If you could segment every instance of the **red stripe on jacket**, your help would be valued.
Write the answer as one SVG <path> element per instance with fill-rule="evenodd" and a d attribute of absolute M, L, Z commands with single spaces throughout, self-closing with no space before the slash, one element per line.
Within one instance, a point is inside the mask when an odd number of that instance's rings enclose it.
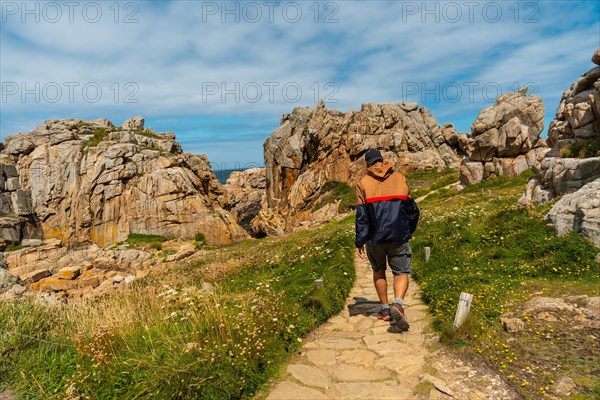
<path fill-rule="evenodd" d="M 366 201 L 367 204 L 380 201 L 385 201 L 397 199 L 402 200 L 407 200 L 409 196 L 403 195 L 393 195 L 391 196 L 387 196 L 377 197 L 367 198 Z"/>

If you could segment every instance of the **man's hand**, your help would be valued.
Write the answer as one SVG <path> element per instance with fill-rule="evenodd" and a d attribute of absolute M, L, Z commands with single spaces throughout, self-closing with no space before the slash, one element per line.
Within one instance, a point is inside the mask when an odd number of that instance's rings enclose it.
<path fill-rule="evenodd" d="M 364 246 L 361 246 L 356 248 L 356 253 L 359 258 L 364 259 L 365 259 L 365 250 Z"/>

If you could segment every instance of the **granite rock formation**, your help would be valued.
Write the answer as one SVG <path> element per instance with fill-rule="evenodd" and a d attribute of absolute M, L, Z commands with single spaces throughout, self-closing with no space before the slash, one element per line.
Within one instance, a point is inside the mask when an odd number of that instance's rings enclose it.
<path fill-rule="evenodd" d="M 548 142 L 552 147 L 536 171 L 539 183 L 534 191 L 526 193 L 523 202 L 527 202 L 527 197 L 534 203 L 542 203 L 545 199 L 573 192 L 600 177 L 600 60 L 598 56 L 600 48 L 597 48 L 591 61 L 599 65 L 589 70 L 579 78 L 564 92 L 556 113 L 556 118 L 550 122 Z"/>
<path fill-rule="evenodd" d="M 297 108 L 282 117 L 281 124 L 264 143 L 265 162 L 267 186 L 265 203 L 253 225 L 258 229 L 262 226 L 278 232 L 284 231 L 308 219 L 321 187 L 328 181 L 335 181 L 354 186 L 365 172 L 364 154 L 368 148 L 379 148 L 387 160 L 395 164 L 398 169 L 405 172 L 432 169 L 444 169 L 452 166 L 457 167 L 460 160 L 456 152 L 459 147 L 459 136 L 450 124 L 442 128 L 426 107 L 420 107 L 415 103 L 383 104 L 364 104 L 359 111 L 342 112 L 326 108 L 321 101 L 315 108 Z M 281 221 L 284 226 L 276 230 L 266 218 Z"/>
<path fill-rule="evenodd" d="M 232 172 L 223 187 L 227 195 L 228 203 L 225 207 L 242 227 L 248 232 L 252 234 L 254 231 L 251 225 L 251 221 L 258 215 L 265 200 L 266 190 L 266 177 L 264 168 L 253 168 L 242 171 L 236 171 Z"/>
<path fill-rule="evenodd" d="M 539 165 L 544 155 L 548 150 L 546 143 L 540 136 L 543 129 L 544 106 L 542 100 L 538 95 L 526 95 L 527 87 L 518 92 L 503 94 L 496 101 L 494 105 L 481 111 L 471 127 L 471 133 L 463 147 L 467 155 L 460 168 L 460 178 L 462 187 L 501 175 L 516 176 L 528 168 L 534 168 Z"/>
<path fill-rule="evenodd" d="M 586 72 L 565 90 L 556 112 L 556 118 L 551 121 L 549 128 L 548 144 L 552 146 L 551 150 L 546 154 L 540 165 L 536 170 L 538 182 L 534 191 L 525 194 L 534 203 L 544 202 L 543 199 L 548 199 L 575 191 L 600 177 L 600 56 L 600 47 L 595 51 L 592 61 L 599 65 Z"/>
<path fill-rule="evenodd" d="M 564 236 L 574 230 L 579 232 L 597 246 L 600 247 L 600 178 L 587 184 L 580 189 L 573 193 L 564 195 L 552 208 L 545 217 L 546 221 L 553 224 L 556 234 L 560 236 Z"/>
<path fill-rule="evenodd" d="M 556 197 L 565 196 L 556 203 L 547 215 L 546 220 L 553 223 L 557 234 L 562 235 L 574 230 L 580 232 L 600 247 L 600 204 L 598 200 L 600 172 L 600 49 L 597 48 L 591 60 L 598 65 L 582 75 L 564 92 L 555 117 L 550 124 L 548 142 L 552 147 L 535 171 L 538 177 L 531 179 L 519 203 L 524 204 L 542 204 Z"/>
<path fill-rule="evenodd" d="M 169 237 L 193 238 L 196 233 L 202 233 L 210 244 L 223 244 L 242 239 L 248 236 L 228 212 L 221 207 L 225 193 L 216 178 L 206 157 L 183 153 L 173 133 L 156 133 L 151 129 L 144 128 L 144 118 L 138 117 L 125 122 L 120 129 L 104 118 L 92 121 L 70 120 L 54 120 L 46 121 L 27 134 L 7 135 L 0 156 L 0 230 L 4 242 L 18 242 L 25 238 L 56 238 L 66 245 L 91 242 L 102 246 L 125 240 L 130 233 L 157 234 Z"/>

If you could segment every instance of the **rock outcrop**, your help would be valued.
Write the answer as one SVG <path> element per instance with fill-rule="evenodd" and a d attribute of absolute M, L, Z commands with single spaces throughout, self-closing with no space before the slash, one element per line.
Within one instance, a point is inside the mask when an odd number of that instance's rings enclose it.
<path fill-rule="evenodd" d="M 545 220 L 553 224 L 556 234 L 560 236 L 563 236 L 573 231 L 579 232 L 586 237 L 597 246 L 600 247 L 600 178 L 592 182 L 587 184 L 580 189 L 573 193 L 565 195 L 556 203 L 545 217 Z"/>
<path fill-rule="evenodd" d="M 4 253 L 0 268 L 0 294 L 4 292 L 0 299 L 19 297 L 29 288 L 28 293 L 32 294 L 41 292 L 51 295 L 56 299 L 63 297 L 73 297 L 102 295 L 112 289 L 132 282 L 136 279 L 146 276 L 153 268 L 160 265 L 168 267 L 175 262 L 179 264 L 196 253 L 197 248 L 190 242 L 183 242 L 179 239 L 163 242 L 158 248 L 147 245 L 135 248 L 128 242 L 107 247 L 101 247 L 95 244 L 73 248 L 63 247 L 58 239 L 47 239 L 37 246 L 29 247 Z"/>
<path fill-rule="evenodd" d="M 220 205 L 225 194 L 214 174 L 206 157 L 183 153 L 172 132 L 155 134 L 153 130 L 144 128 L 143 118 L 138 117 L 125 122 L 120 129 L 104 118 L 92 121 L 70 120 L 48 120 L 27 134 L 7 135 L 1 155 L 2 177 L 0 196 L 0 230 L 5 241 L 17 242 L 25 238 L 57 238 L 67 245 L 92 242 L 102 246 L 124 240 L 130 233 L 157 234 L 169 237 L 193 238 L 196 233 L 202 233 L 210 244 L 224 244 L 247 237 L 246 233 Z M 30 230 L 25 219 L 33 224 Z"/>
<path fill-rule="evenodd" d="M 308 219 L 313 205 L 321 187 L 328 181 L 342 182 L 354 186 L 365 172 L 364 153 L 368 148 L 379 148 L 387 159 L 405 172 L 432 169 L 442 169 L 452 166 L 458 166 L 459 160 L 455 150 L 458 146 L 459 136 L 450 124 L 442 128 L 425 107 L 420 107 L 415 103 L 383 104 L 364 104 L 360 111 L 342 112 L 325 108 L 321 101 L 315 108 L 297 108 L 282 117 L 281 124 L 264 143 L 267 187 L 266 202 L 258 218 L 279 218 L 284 222 L 284 230 Z M 254 226 L 270 226 L 269 221 L 253 221 Z M 279 217 L 272 217 L 274 211 Z"/>
<path fill-rule="evenodd" d="M 238 223 L 241 226 L 248 232 L 256 236 L 260 236 L 261 228 L 256 235 L 251 225 L 252 220 L 258 215 L 261 210 L 262 204 L 265 200 L 266 190 L 266 176 L 264 168 L 252 168 L 242 171 L 235 171 L 231 173 L 224 186 L 224 189 L 227 195 L 228 203 L 225 207 L 232 215 Z"/>
<path fill-rule="evenodd" d="M 568 195 L 555 204 L 545 219 L 554 224 L 557 234 L 562 235 L 572 230 L 580 232 L 600 247 L 599 226 L 600 203 L 598 199 L 600 174 L 600 66 L 596 66 L 581 76 L 564 92 L 555 117 L 550 124 L 548 142 L 553 147 L 545 156 L 538 168 L 533 168 L 538 177 L 531 179 L 519 203 L 528 205 L 545 203 L 556 197 Z M 593 62 L 600 65 L 600 48 L 597 48 L 592 58 Z"/>
<path fill-rule="evenodd" d="M 556 112 L 556 118 L 550 122 L 548 137 L 548 144 L 553 147 L 549 157 L 565 156 L 565 152 L 575 146 L 580 148 L 600 138 L 600 60 L 596 57 L 592 57 L 592 61 L 598 65 L 586 72 L 564 91 L 559 105 Z M 578 154 L 566 154 L 571 157 L 578 157 Z M 597 50 L 594 56 L 599 52 Z"/>
<path fill-rule="evenodd" d="M 32 239 L 41 237 L 41 233 L 38 222 L 33 210 L 30 190 L 21 190 L 19 174 L 15 165 L 8 155 L 0 154 L 0 250 L 4 250 L 8 244 L 21 242 L 24 239 Z"/>
<path fill-rule="evenodd" d="M 544 106 L 542 100 L 538 95 L 526 95 L 527 87 L 518 92 L 503 94 L 496 101 L 494 105 L 481 111 L 472 126 L 464 147 L 467 157 L 463 160 L 460 170 L 460 178 L 462 187 L 502 175 L 516 176 L 528 168 L 534 168 L 539 165 L 544 155 L 548 150 L 546 143 L 540 136 L 543 129 Z"/>

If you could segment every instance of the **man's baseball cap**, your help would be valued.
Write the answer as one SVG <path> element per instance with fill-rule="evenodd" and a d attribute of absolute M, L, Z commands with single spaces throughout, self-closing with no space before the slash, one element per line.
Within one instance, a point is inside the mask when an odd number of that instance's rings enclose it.
<path fill-rule="evenodd" d="M 378 161 L 383 161 L 383 158 L 381 152 L 377 149 L 368 149 L 365 154 L 365 160 L 367 164 L 371 165 L 377 162 Z"/>

